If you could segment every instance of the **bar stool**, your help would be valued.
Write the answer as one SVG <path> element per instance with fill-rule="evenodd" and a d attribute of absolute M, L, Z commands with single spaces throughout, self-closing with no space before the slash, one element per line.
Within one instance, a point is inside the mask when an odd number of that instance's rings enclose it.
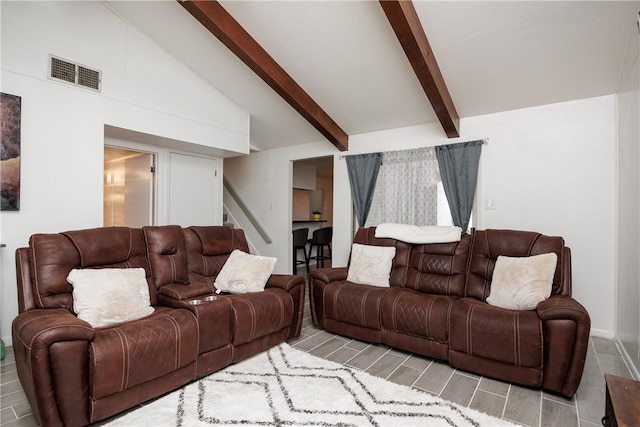
<path fill-rule="evenodd" d="M 314 258 L 316 259 L 316 266 L 324 268 L 324 260 L 326 259 L 331 260 L 332 256 L 331 251 L 332 227 L 324 227 L 314 231 L 312 237 L 308 242 L 310 244 L 309 259 Z M 324 249 L 325 245 L 328 249 L 328 256 L 324 255 Z M 315 257 L 311 255 L 315 246 L 316 252 Z"/>
<path fill-rule="evenodd" d="M 309 273 L 309 260 L 308 255 L 306 250 L 306 246 L 308 237 L 308 228 L 302 228 L 293 231 L 293 275 L 297 274 L 297 266 L 301 264 L 305 264 L 307 273 Z M 298 250 L 302 249 L 304 254 L 304 260 L 298 260 Z"/>

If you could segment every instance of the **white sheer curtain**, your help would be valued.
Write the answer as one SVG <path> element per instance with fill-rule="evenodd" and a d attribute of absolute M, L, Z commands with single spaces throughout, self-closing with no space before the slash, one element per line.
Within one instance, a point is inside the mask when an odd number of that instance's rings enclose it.
<path fill-rule="evenodd" d="M 427 147 L 418 149 L 388 152 L 384 152 L 372 204 L 367 221 L 365 226 L 373 226 L 381 223 L 390 222 L 417 225 L 438 225 L 438 184 L 441 180 L 439 167 L 434 147 Z"/>

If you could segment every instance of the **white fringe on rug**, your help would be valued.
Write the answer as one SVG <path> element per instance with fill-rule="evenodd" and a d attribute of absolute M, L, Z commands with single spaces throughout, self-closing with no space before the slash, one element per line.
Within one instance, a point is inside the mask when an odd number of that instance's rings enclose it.
<path fill-rule="evenodd" d="M 212 374 L 118 418 L 106 425 L 110 427 L 156 426 L 208 426 L 212 425 L 271 426 L 473 426 L 515 426 L 506 421 L 444 400 L 433 395 L 390 382 L 361 371 L 340 365 L 292 348 L 285 343 L 277 347 Z"/>

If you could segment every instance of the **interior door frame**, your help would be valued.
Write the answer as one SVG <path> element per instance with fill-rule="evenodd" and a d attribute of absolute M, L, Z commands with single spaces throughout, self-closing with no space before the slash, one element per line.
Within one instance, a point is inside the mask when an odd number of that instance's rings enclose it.
<path fill-rule="evenodd" d="M 105 147 L 150 155 L 152 159 L 152 169 L 151 188 L 150 219 L 151 225 L 156 225 L 158 222 L 158 213 L 159 209 L 158 198 L 158 188 L 159 186 L 157 173 L 160 154 L 159 152 L 154 150 L 152 146 L 144 146 L 144 145 L 123 140 L 110 140 L 110 142 L 105 141 L 103 151 Z M 105 194 L 103 192 L 103 202 L 105 198 Z M 103 171 L 105 162 L 103 158 Z M 102 223 L 104 224 L 104 217 L 103 215 Z"/>

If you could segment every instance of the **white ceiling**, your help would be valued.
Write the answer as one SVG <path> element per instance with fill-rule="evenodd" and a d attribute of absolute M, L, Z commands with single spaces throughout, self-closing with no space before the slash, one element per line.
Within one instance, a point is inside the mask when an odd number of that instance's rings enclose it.
<path fill-rule="evenodd" d="M 640 1 L 413 1 L 460 118 L 615 93 L 621 78 L 628 43 L 639 43 L 635 24 L 640 6 Z M 378 1 L 256 1 L 221 1 L 225 8 L 338 124 L 349 135 L 433 122 L 437 119 Z M 323 136 L 229 51 L 177 2 L 171 1 L 108 1 L 103 3 L 140 29 L 251 114 L 251 145 L 262 150 L 324 140 Z"/>

